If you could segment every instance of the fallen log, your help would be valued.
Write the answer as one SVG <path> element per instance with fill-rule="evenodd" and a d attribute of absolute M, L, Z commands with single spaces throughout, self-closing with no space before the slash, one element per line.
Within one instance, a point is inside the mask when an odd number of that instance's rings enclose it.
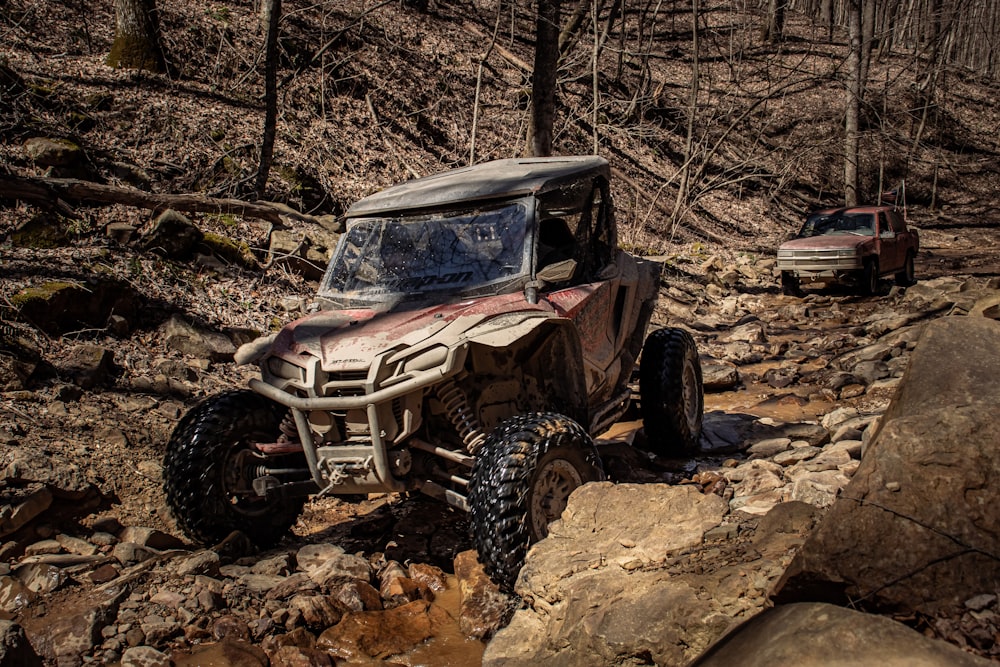
<path fill-rule="evenodd" d="M 163 194 L 75 179 L 21 176 L 0 173 L 0 199 L 12 199 L 43 206 L 56 208 L 68 216 L 74 213 L 66 202 L 93 204 L 119 204 L 148 209 L 157 212 L 169 209 L 185 212 L 228 214 L 265 220 L 278 225 L 288 221 L 294 221 L 322 224 L 320 218 L 296 210 L 284 204 L 264 201 L 251 202 L 230 198 L 217 198 L 196 194 Z"/>

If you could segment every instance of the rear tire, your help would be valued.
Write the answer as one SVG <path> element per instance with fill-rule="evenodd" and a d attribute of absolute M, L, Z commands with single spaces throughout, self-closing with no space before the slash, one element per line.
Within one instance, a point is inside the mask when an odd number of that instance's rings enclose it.
<path fill-rule="evenodd" d="M 914 256 L 912 251 L 908 251 L 903 269 L 895 275 L 895 281 L 897 285 L 905 287 L 911 286 L 916 283 L 914 261 Z"/>
<path fill-rule="evenodd" d="M 650 333 L 645 343 L 640 364 L 640 391 L 641 411 L 649 451 L 660 456 L 674 458 L 683 456 L 697 449 L 701 434 L 704 406 L 702 375 L 695 341 L 685 329 L 665 328 Z"/>
<path fill-rule="evenodd" d="M 209 398 L 197 405 L 181 419 L 170 438 L 164 460 L 163 476 L 167 502 L 175 518 L 186 534 L 195 540 L 207 544 L 217 543 L 234 530 L 242 531 L 258 546 L 267 547 L 278 541 L 295 522 L 301 511 L 306 499 L 277 497 L 263 498 L 247 492 L 246 466 L 240 457 L 250 455 L 250 444 L 256 441 L 275 441 L 286 408 L 251 391 L 243 390 L 223 393 Z"/>
<path fill-rule="evenodd" d="M 535 413 L 512 417 L 503 422 L 487 437 L 472 468 L 468 497 L 472 538 L 485 571 L 502 589 L 511 592 L 530 545 L 548 535 L 548 524 L 561 516 L 570 494 L 585 483 L 605 479 L 601 462 L 590 437 L 582 427 L 571 419 L 555 413 Z"/>

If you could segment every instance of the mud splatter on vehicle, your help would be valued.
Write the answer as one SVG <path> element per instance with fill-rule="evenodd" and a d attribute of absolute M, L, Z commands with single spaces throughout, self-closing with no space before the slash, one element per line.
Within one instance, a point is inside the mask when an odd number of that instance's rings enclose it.
<path fill-rule="evenodd" d="M 180 420 L 169 442 L 164 468 L 166 497 L 179 523 L 192 538 L 213 543 L 238 528 L 263 546 L 278 539 L 291 527 L 309 495 L 420 491 L 469 512 L 474 541 L 485 569 L 503 588 L 511 588 L 530 544 L 546 535 L 549 522 L 559 517 L 575 487 L 605 477 L 593 438 L 626 413 L 633 395 L 628 385 L 656 302 L 661 267 L 618 249 L 608 162 L 596 156 L 495 161 L 403 183 L 359 201 L 347 213 L 347 228 L 328 267 L 312 314 L 240 349 L 236 361 L 260 366 L 261 377 L 248 388 L 207 398 Z M 703 408 L 701 372 L 694 340 L 681 329 L 661 329 L 648 336 L 640 369 L 641 408 L 652 449 L 661 454 L 681 454 L 699 441 Z"/>

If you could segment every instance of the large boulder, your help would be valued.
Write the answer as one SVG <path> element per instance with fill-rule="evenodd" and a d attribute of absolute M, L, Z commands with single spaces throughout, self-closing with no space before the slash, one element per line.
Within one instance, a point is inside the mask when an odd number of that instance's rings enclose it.
<path fill-rule="evenodd" d="M 25 155 L 35 163 L 41 166 L 66 167 L 78 165 L 85 160 L 85 155 L 81 147 L 69 140 L 60 138 L 34 137 L 28 139 L 24 144 Z"/>
<path fill-rule="evenodd" d="M 29 642 L 22 628 L 12 621 L 2 620 L 0 624 L 0 667 L 41 667 L 42 661 Z"/>
<path fill-rule="evenodd" d="M 55 375 L 55 370 L 43 357 L 37 344 L 12 327 L 0 324 L 0 391 L 13 391 L 31 388 L 36 384 Z"/>
<path fill-rule="evenodd" d="M 893 400 L 853 479 L 792 563 L 775 592 L 776 602 L 812 600 L 851 604 L 872 611 L 911 613 L 936 616 L 953 613 L 967 600 L 981 593 L 995 591 L 1000 575 L 1000 515 L 995 506 L 1000 493 L 1000 458 L 995 454 L 1000 428 L 992 413 L 1000 399 L 1000 322 L 984 318 L 944 318 L 928 325 Z"/>
<path fill-rule="evenodd" d="M 232 340 L 224 334 L 194 325 L 188 322 L 183 318 L 175 314 L 161 327 L 168 349 L 199 358 L 207 359 L 214 362 L 223 362 L 232 361 L 236 348 Z"/>
<path fill-rule="evenodd" d="M 287 230 L 273 230 L 270 236 L 269 247 L 266 259 L 268 265 L 275 263 L 300 273 L 310 280 L 320 280 L 323 276 L 328 262 L 339 236 L 324 229 L 314 228 L 307 234 L 301 231 Z"/>
<path fill-rule="evenodd" d="M 93 278 L 84 283 L 61 281 L 42 282 L 23 289 L 11 298 L 11 302 L 18 311 L 20 318 L 33 324 L 48 334 L 55 336 L 83 329 L 102 329 L 108 326 L 112 316 L 125 317 L 126 323 L 135 320 L 142 298 L 126 283 L 111 279 Z"/>
<path fill-rule="evenodd" d="M 691 667 L 772 667 L 776 665 L 794 665 L 798 667 L 826 667 L 830 665 L 879 665 L 883 667 L 983 667 L 994 663 L 972 655 L 953 645 L 927 637 L 894 620 L 822 603 L 800 603 L 776 607 L 760 614 L 721 641 L 694 663 Z"/>
<path fill-rule="evenodd" d="M 169 258 L 180 259 L 186 259 L 190 257 L 195 247 L 202 241 L 204 234 L 193 222 L 181 213 L 168 209 L 159 215 L 152 224 L 151 228 L 143 234 L 139 246 L 144 252 L 154 252 Z"/>
<path fill-rule="evenodd" d="M 45 616 L 24 619 L 24 630 L 32 645 L 47 663 L 75 667 L 84 664 L 83 656 L 89 654 L 102 640 L 101 630 L 115 619 L 120 605 L 130 592 L 128 588 L 92 593 L 88 599 L 83 599 L 67 607 L 61 607 L 59 616 L 53 620 Z"/>
<path fill-rule="evenodd" d="M 484 666 L 627 664 L 639 655 L 658 664 L 685 664 L 738 623 L 764 608 L 764 591 L 781 570 L 779 553 L 786 553 L 788 544 L 780 540 L 765 543 L 734 556 L 731 564 L 711 571 L 699 568 L 703 550 L 716 549 L 705 535 L 719 530 L 728 503 L 713 494 L 703 495 L 695 485 L 679 486 L 593 483 L 574 491 L 561 520 L 551 524 L 549 536 L 531 548 L 515 588 L 527 603 L 486 647 Z M 759 577 L 740 576 L 749 569 L 759 569 Z M 748 557 L 760 559 L 753 566 L 739 559 Z"/>

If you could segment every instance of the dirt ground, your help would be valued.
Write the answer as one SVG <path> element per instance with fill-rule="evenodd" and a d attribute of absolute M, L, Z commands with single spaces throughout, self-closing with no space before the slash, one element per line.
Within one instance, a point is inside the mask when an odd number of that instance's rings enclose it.
<path fill-rule="evenodd" d="M 292 319 L 296 306 L 311 299 L 317 285 L 278 265 L 262 272 L 200 258 L 184 264 L 116 246 L 103 235 L 108 223 L 148 226 L 150 213 L 126 206 L 80 207 L 71 219 L 6 199 L 0 207 L 0 324 L 27 338 L 46 361 L 56 366 L 82 344 L 101 345 L 114 359 L 115 372 L 106 384 L 82 390 L 64 376 L 0 393 L 0 445 L 6 476 L 0 488 L 5 504 L 18 502 L 17 470 L 37 466 L 58 475 L 51 486 L 64 489 L 47 512 L 0 544 L 2 561 L 18 558 L 30 543 L 57 534 L 85 534 L 99 517 L 114 516 L 125 526 L 147 526 L 180 535 L 164 504 L 160 469 L 165 444 L 180 416 L 203 397 L 246 384 L 253 370 L 189 358 L 166 347 L 161 327 L 173 313 L 182 313 L 211 329 L 265 333 Z M 84 177 L 161 192 L 195 192 L 246 197 L 256 163 L 262 116 L 261 30 L 248 4 L 224 1 L 211 5 L 160 0 L 166 46 L 183 68 L 170 77 L 110 69 L 103 62 L 114 33 L 109 2 L 36 3 L 13 0 L 0 8 L 5 46 L 1 61 L 23 79 L 0 102 L 0 172 L 39 176 L 46 171 L 26 156 L 23 142 L 33 136 L 72 137 L 86 153 Z M 295 72 L 283 94 L 282 120 L 268 197 L 302 209 L 333 213 L 380 186 L 463 162 L 468 154 L 470 93 L 494 14 L 476 9 L 490 3 L 439 3 L 434 17 L 418 15 L 404 3 L 350 3 L 287 3 L 282 75 Z M 793 229 L 803 212 L 839 186 L 840 173 L 824 151 L 840 156 L 840 147 L 801 151 L 818 137 L 839 137 L 843 117 L 829 102 L 841 84 L 826 73 L 841 44 L 820 44 L 809 21 L 796 14 L 787 27 L 814 50 L 806 60 L 797 50 L 785 55 L 804 72 L 817 72 L 813 86 L 774 100 L 766 119 L 789 148 L 748 160 L 778 179 L 749 180 L 735 192 L 708 193 L 681 226 L 664 229 L 674 198 L 671 188 L 685 140 L 674 117 L 684 106 L 690 70 L 681 56 L 662 59 L 648 78 L 659 86 L 635 126 L 615 105 L 625 106 L 648 73 L 644 64 L 619 84 L 627 94 L 603 90 L 610 117 L 601 148 L 614 163 L 621 241 L 638 254 L 666 253 L 679 270 L 669 279 L 689 293 L 704 295 L 709 280 L 698 264 L 713 253 L 728 263 L 740 255 L 771 256 L 778 238 Z M 924 150 L 913 220 L 921 230 L 922 248 L 915 264 L 918 280 L 961 274 L 983 281 L 1000 278 L 1000 220 L 993 206 L 997 180 L 995 86 L 964 74 L 954 77 L 947 139 Z M 423 498 L 375 497 L 351 502 L 328 497 L 308 504 L 289 542 L 330 540 L 353 552 L 451 567 L 452 554 L 470 547 L 463 515 Z M 143 307 L 125 334 L 95 327 L 53 337 L 9 315 L 14 294 L 46 280 L 85 281 L 94 275 L 115 277 L 143 296 Z M 481 159 L 504 157 L 522 145 L 524 73 L 516 63 L 532 57 L 523 33 L 531 17 L 512 15 L 506 54 L 486 62 L 478 140 Z M 812 420 L 838 406 L 830 401 L 797 400 L 761 381 L 747 381 L 736 390 L 708 395 L 705 409 L 787 420 Z M 629 447 L 607 447 L 617 481 L 683 481 L 701 461 L 654 462 Z M 589 77 L 580 75 L 561 91 L 567 120 L 559 136 L 561 153 L 588 152 L 592 138 L 584 122 L 591 110 Z M 196 218 L 199 229 L 244 243 L 261 257 L 267 246 L 267 224 L 232 216 L 204 215 Z M 893 309 L 892 300 L 832 288 L 821 292 L 848 313 L 839 330 L 849 332 L 873 314 Z M 32 249 L 9 242 L 14 229 L 37 216 L 63 225 L 65 238 L 53 248 Z M 89 593 L 70 586 L 28 613 L 76 609 Z M 788 304 L 775 278 L 745 291 L 776 311 Z M 950 165 L 936 184 L 940 210 L 928 212 L 931 153 Z M 740 75 L 749 87 L 770 85 L 769 54 Z M 718 151 L 725 162 L 758 141 L 759 126 L 751 122 L 751 133 Z M 689 46 L 683 31 L 668 29 L 658 51 L 682 55 Z M 769 189 L 772 181 L 785 181 L 787 155 L 805 155 L 786 191 Z M 335 35 L 323 70 L 300 66 Z M 905 117 L 909 81 L 901 77 L 891 99 Z M 912 119 L 898 118 L 899 146 L 908 145 Z M 702 105 L 722 104 L 728 89 L 721 85 Z M 719 304 L 702 296 L 703 313 L 718 317 Z M 763 377 L 770 359 L 742 370 Z M 703 135 L 727 125 L 713 115 Z M 727 23 L 728 4 L 712 15 Z M 672 320 L 671 325 L 698 327 L 696 321 Z M 814 322 L 788 323 L 807 331 Z"/>

